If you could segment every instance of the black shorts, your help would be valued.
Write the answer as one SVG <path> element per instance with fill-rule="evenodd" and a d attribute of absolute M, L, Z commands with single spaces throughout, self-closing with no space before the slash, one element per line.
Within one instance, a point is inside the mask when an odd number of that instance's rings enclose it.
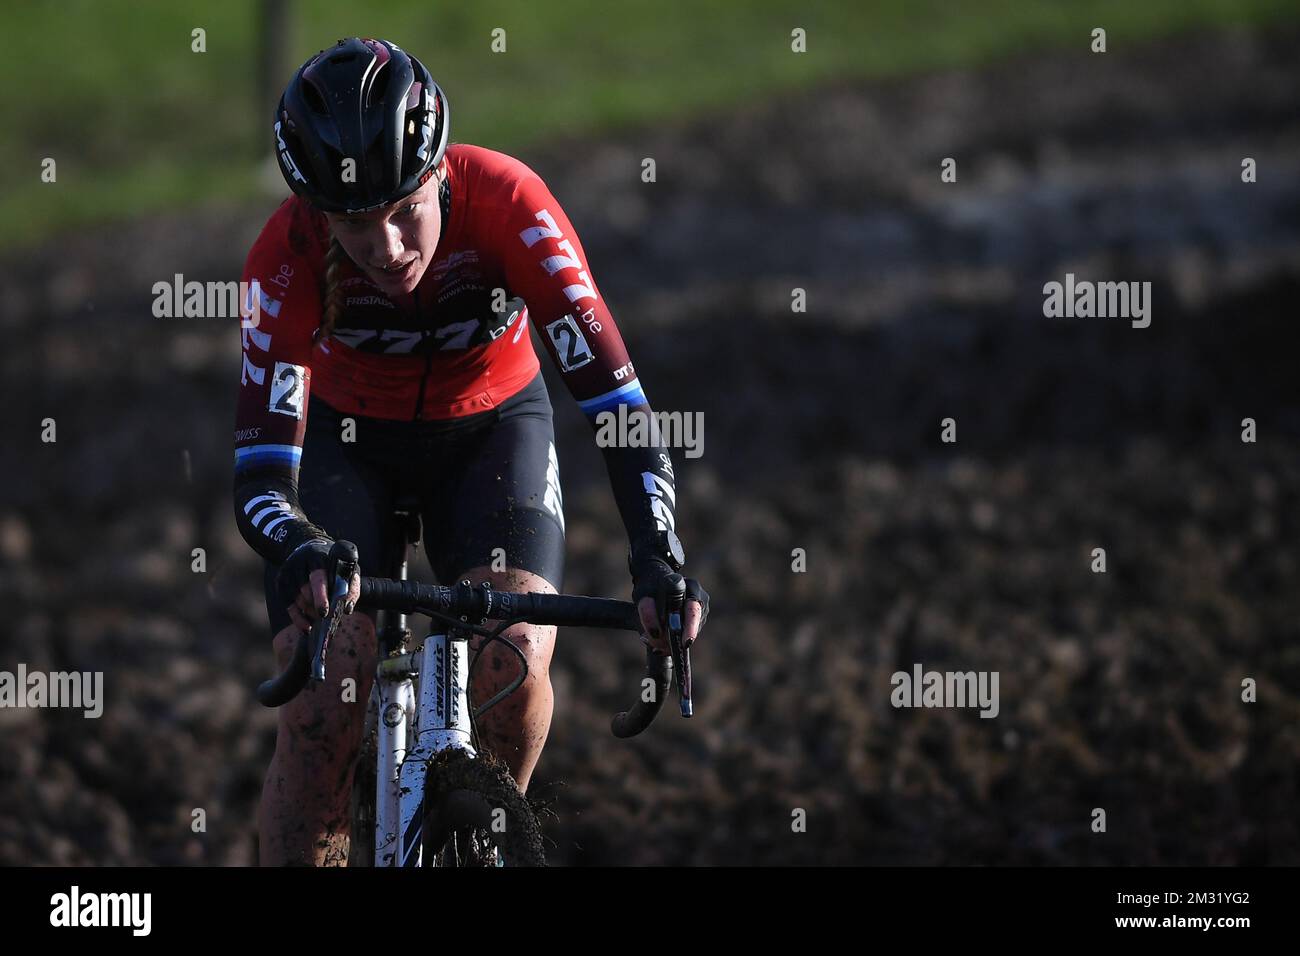
<path fill-rule="evenodd" d="M 402 495 L 415 495 L 420 501 L 423 547 L 437 581 L 447 585 L 472 568 L 492 565 L 503 548 L 505 566 L 536 573 L 559 590 L 563 581 L 564 525 L 550 402 L 541 372 L 529 385 L 495 409 L 447 422 L 404 422 L 355 416 L 355 441 L 343 442 L 343 415 L 316 397 L 310 398 L 299 476 L 299 500 L 307 516 L 334 538 L 352 541 L 358 546 L 362 575 L 392 577 L 397 570 L 392 561 L 402 535 L 392 518 L 395 501 Z M 292 622 L 274 592 L 278 566 L 265 561 L 265 592 L 272 636 Z"/>

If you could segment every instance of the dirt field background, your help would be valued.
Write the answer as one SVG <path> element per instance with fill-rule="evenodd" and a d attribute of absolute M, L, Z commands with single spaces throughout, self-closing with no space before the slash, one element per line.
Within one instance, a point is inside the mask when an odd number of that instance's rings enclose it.
<path fill-rule="evenodd" d="M 1300 466 L 1295 305 L 1300 294 L 1300 34 L 1273 29 L 1204 35 L 1121 53 L 1021 59 L 990 70 L 827 89 L 675 128 L 631 131 L 611 141 L 558 143 L 525 157 L 566 205 L 656 408 L 704 412 L 704 457 L 678 461 L 680 526 L 693 571 L 714 594 L 713 617 L 696 653 L 698 716 L 688 723 L 669 711 L 640 741 L 616 742 L 607 719 L 631 699 L 640 646 L 620 635 L 561 633 L 553 675 L 558 711 L 533 789 L 555 799 L 548 856 L 556 864 L 1299 864 L 1300 604 L 1296 591 Z M 254 812 L 274 739 L 274 717 L 250 693 L 272 669 L 257 559 L 236 533 L 229 494 L 238 331 L 216 320 L 159 320 L 150 315 L 151 284 L 171 276 L 232 278 L 273 203 L 253 209 L 150 220 L 73 236 L 3 262 L 6 491 L 0 517 L 0 596 L 12 615 L 0 643 L 0 668 L 104 670 L 107 706 L 97 722 L 63 711 L 0 710 L 0 864 L 247 864 L 256 860 Z M 626 596 L 624 543 L 602 465 L 577 406 L 553 386 L 570 537 L 567 591 Z M 1083 278 L 1152 281 L 1155 302 L 1148 330 L 1118 319 L 1044 319 L 1041 286 L 1070 270 Z M 999 671 L 1001 714 L 891 708 L 889 675 L 919 662 L 929 669 Z M 656 157 L 658 183 L 639 182 L 641 157 Z M 958 183 L 940 183 L 939 161 L 957 158 Z M 957 444 L 939 442 L 940 419 L 957 419 Z M 207 549 L 208 573 L 191 573 L 191 548 Z M 1258 160 L 1258 183 L 1240 182 L 1244 156 Z M 1108 573 L 1090 572 L 1092 548 L 1107 549 Z M 807 289 L 807 313 L 790 312 L 793 287 Z M 57 420 L 57 443 L 38 440 L 43 418 Z M 791 573 L 791 549 L 806 549 L 807 573 Z M 1244 417 L 1257 420 L 1258 442 L 1239 440 Z M 1245 677 L 1258 681 L 1258 703 L 1241 702 Z M 1090 832 L 1094 807 L 1107 810 L 1107 832 Z M 193 809 L 205 809 L 207 833 L 190 832 Z M 806 810 L 807 832 L 791 832 L 795 809 Z"/>

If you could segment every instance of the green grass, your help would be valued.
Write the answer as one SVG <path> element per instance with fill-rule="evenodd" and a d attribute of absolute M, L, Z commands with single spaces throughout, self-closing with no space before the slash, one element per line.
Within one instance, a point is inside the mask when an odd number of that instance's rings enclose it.
<path fill-rule="evenodd" d="M 293 44 L 275 91 L 307 56 L 345 34 L 369 34 L 392 39 L 424 59 L 452 99 L 453 139 L 519 153 L 538 140 L 696 114 L 778 90 L 805 88 L 837 78 L 891 76 L 929 69 L 967 66 L 1052 45 L 1086 49 L 1091 28 L 1104 26 L 1112 52 L 1144 39 L 1189 29 L 1296 17 L 1300 8 L 1287 0 L 1104 0 L 1086 4 L 1053 0 L 948 0 L 717 0 L 529 0 L 525 2 L 298 0 L 293 5 Z M 165 209 L 245 199 L 257 193 L 256 167 L 268 152 L 271 102 L 256 90 L 258 3 L 248 0 L 198 4 L 155 0 L 40 0 L 9 7 L 2 16 L 12 52 L 0 60 L 0 107 L 7 133 L 0 141 L 0 245 L 29 243 L 71 226 Z M 808 53 L 791 53 L 790 30 L 806 29 Z M 57 159 L 57 183 L 40 182 L 41 159 Z M 507 52 L 490 51 L 491 30 L 506 29 Z M 206 30 L 206 53 L 191 51 L 191 29 Z"/>

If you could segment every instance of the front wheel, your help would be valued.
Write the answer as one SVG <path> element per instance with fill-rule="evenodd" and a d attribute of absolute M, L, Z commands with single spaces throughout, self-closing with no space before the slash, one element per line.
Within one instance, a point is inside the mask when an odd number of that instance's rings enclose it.
<path fill-rule="evenodd" d="M 425 815 L 422 839 L 422 858 L 425 866 L 496 866 L 496 850 L 501 851 L 508 866 L 545 866 L 539 822 L 526 798 L 519 790 L 505 765 L 489 755 L 472 756 L 456 747 L 435 754 L 430 761 L 425 784 Z"/>

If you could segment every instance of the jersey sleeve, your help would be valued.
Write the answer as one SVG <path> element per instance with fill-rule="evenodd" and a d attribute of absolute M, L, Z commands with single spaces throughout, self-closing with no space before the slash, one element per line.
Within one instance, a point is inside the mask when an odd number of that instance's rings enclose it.
<path fill-rule="evenodd" d="M 268 224 L 250 252 L 242 276 L 245 299 L 241 324 L 241 369 L 235 421 L 234 501 L 237 524 L 246 543 L 266 559 L 279 564 L 297 547 L 308 540 L 327 536 L 307 518 L 298 500 L 298 477 L 310 390 L 312 339 L 320 318 L 319 278 L 305 253 L 295 251 L 288 239 L 288 212 L 284 207 Z"/>
<path fill-rule="evenodd" d="M 608 469 L 615 497 L 633 549 L 657 530 L 675 530 L 675 487 L 671 458 L 655 430 L 649 441 L 609 440 L 620 433 L 613 425 L 635 411 L 652 421 L 653 413 L 617 326 L 592 277 L 582 245 L 570 221 L 541 178 L 520 163 L 522 173 L 513 192 L 507 232 L 506 276 L 512 291 L 522 296 L 546 349 L 568 389 L 592 425 Z"/>

